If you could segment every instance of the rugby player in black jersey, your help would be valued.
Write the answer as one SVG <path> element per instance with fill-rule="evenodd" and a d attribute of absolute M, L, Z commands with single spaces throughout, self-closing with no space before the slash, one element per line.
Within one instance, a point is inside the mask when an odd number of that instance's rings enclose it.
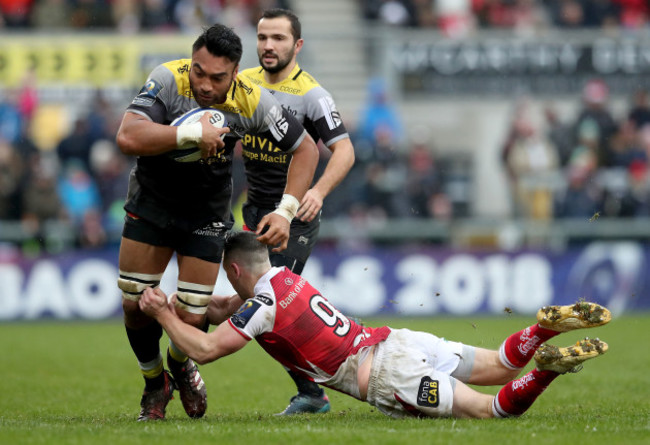
<path fill-rule="evenodd" d="M 258 239 L 278 251 L 287 247 L 290 222 L 298 210 L 299 203 L 311 184 L 318 159 L 318 150 L 313 140 L 294 116 L 282 108 L 269 92 L 260 88 L 237 71 L 242 51 L 240 38 L 230 29 L 221 25 L 214 25 L 202 33 L 193 44 L 191 58 L 171 61 L 155 68 L 139 93 L 127 108 L 117 135 L 117 143 L 123 153 L 139 157 L 131 175 L 125 208 L 126 214 L 119 256 L 119 287 L 122 291 L 124 316 L 127 335 L 145 381 L 139 420 L 162 419 L 174 389 L 178 389 L 186 413 L 193 418 L 203 417 L 207 406 L 207 391 L 195 363 L 171 342 L 167 351 L 167 363 L 172 375 L 165 370 L 159 344 L 162 333 L 160 325 L 140 310 L 138 301 L 146 287 L 156 287 L 173 255 L 177 257 L 178 268 L 177 311 L 185 322 L 198 327 L 205 326 L 205 316 L 219 270 L 225 234 L 231 227 L 232 154 L 235 142 L 245 134 L 268 139 L 282 153 L 292 153 L 286 186 L 281 194 L 279 206 L 263 218 L 257 226 Z M 224 113 L 229 129 L 215 129 L 205 116 L 198 123 L 182 126 L 169 126 L 170 121 L 198 106 L 214 108 Z M 202 160 L 194 162 L 177 162 L 169 153 L 189 141 L 195 142 L 201 151 Z"/>
<path fill-rule="evenodd" d="M 296 58 L 302 47 L 301 25 L 297 16 L 290 11 L 282 9 L 270 9 L 263 12 L 257 26 L 257 50 L 260 66 L 242 71 L 252 82 L 271 92 L 286 110 L 290 112 L 299 119 L 315 141 L 320 140 L 332 153 L 322 175 L 303 197 L 296 218 L 292 220 L 287 250 L 280 252 L 271 252 L 271 261 L 274 266 L 286 266 L 295 273 L 301 274 L 318 236 L 321 210 L 325 198 L 345 177 L 353 165 L 355 157 L 352 143 L 331 96 L 313 77 L 299 67 Z M 272 141 L 258 135 L 246 135 L 242 140 L 242 151 L 248 183 L 247 201 L 243 204 L 243 216 L 246 229 L 257 231 L 265 216 L 274 211 L 282 197 L 292 156 L 279 150 Z M 289 371 L 299 390 L 282 414 L 286 415 L 302 413 L 324 413 L 330 410 L 329 400 L 322 389 L 317 385 Z M 209 310 L 209 318 L 216 324 L 222 321 L 229 312 L 236 309 L 238 298 L 233 299 L 234 304 L 229 307 L 228 298 L 215 296 Z"/>

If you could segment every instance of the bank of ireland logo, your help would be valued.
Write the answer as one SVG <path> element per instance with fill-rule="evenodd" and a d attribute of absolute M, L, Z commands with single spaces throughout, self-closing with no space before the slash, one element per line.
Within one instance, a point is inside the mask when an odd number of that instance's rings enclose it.
<path fill-rule="evenodd" d="M 290 278 L 285 278 L 285 280 L 284 281 L 287 286 L 291 286 L 293 284 L 293 280 Z"/>
<path fill-rule="evenodd" d="M 436 380 L 434 380 L 427 376 L 422 377 L 418 392 L 417 401 L 418 406 L 429 407 L 439 407 L 439 382 Z"/>

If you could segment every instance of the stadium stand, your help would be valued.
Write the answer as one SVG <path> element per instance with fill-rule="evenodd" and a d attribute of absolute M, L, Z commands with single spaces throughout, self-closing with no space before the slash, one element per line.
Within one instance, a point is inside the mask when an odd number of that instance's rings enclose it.
<path fill-rule="evenodd" d="M 431 58 L 441 43 L 476 49 L 486 37 L 525 44 L 551 30 L 560 37 L 550 41 L 551 51 L 557 41 L 578 39 L 577 47 L 597 36 L 629 35 L 647 28 L 648 8 L 639 2 L 613 1 L 609 2 L 504 0 L 500 1 L 362 0 L 355 2 L 306 0 L 294 3 L 312 47 L 305 47 L 303 62 L 333 92 L 350 127 L 358 153 L 354 170 L 329 198 L 324 210 L 323 238 L 339 238 L 342 224 L 367 226 L 367 236 L 385 242 L 402 237 L 389 228 L 398 221 L 407 234 L 438 242 L 461 236 L 470 241 L 497 237 L 494 220 L 515 219 L 529 237 L 575 239 L 592 234 L 588 222 L 601 217 L 600 236 L 649 236 L 640 219 L 650 216 L 650 108 L 645 89 L 631 87 L 624 77 L 576 75 L 569 94 L 559 91 L 516 90 L 471 99 L 442 75 L 433 80 L 451 88 L 443 95 L 426 89 L 432 87 L 391 65 L 395 49 L 415 35 L 431 43 Z M 65 101 L 66 89 L 47 78 L 42 66 L 11 65 L 16 50 L 3 38 L 0 54 L 0 241 L 36 251 L 54 251 L 74 247 L 91 247 L 117 242 L 121 225 L 121 205 L 132 160 L 121 155 L 113 143 L 119 117 L 135 86 L 119 87 L 97 79 L 85 89 L 83 101 Z M 207 23 L 221 21 L 239 29 L 253 29 L 260 8 L 291 5 L 284 1 L 207 1 L 199 9 L 192 0 L 122 1 L 0 1 L 0 32 L 27 39 L 16 45 L 32 45 L 24 32 L 65 37 L 66 33 L 86 33 L 90 36 L 162 36 L 181 39 Z M 104 39 L 99 42 L 118 61 L 130 54 L 114 53 Z M 620 57 L 635 49 L 616 44 Z M 471 72 L 465 85 L 473 87 Z M 245 193 L 241 181 L 235 192 Z M 88 59 L 89 66 L 102 61 Z M 389 121 L 377 119 L 383 112 Z"/>

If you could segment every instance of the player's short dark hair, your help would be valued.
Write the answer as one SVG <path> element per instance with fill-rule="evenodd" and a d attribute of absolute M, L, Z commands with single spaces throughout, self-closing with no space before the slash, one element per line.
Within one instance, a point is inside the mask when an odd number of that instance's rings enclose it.
<path fill-rule="evenodd" d="M 256 239 L 258 236 L 254 232 L 240 231 L 232 231 L 227 234 L 225 238 L 224 251 L 224 262 L 239 254 L 243 254 L 247 257 L 254 260 L 262 259 L 268 259 L 268 247 Z"/>
<path fill-rule="evenodd" d="M 264 11 L 263 12 L 260 18 L 260 20 L 263 18 L 268 18 L 270 19 L 284 17 L 290 21 L 292 34 L 295 42 L 301 38 L 301 24 L 296 14 L 289 10 L 280 8 L 272 8 Z"/>
<path fill-rule="evenodd" d="M 235 63 L 239 64 L 243 51 L 241 39 L 231 28 L 220 24 L 215 24 L 204 30 L 202 34 L 197 38 L 192 47 L 193 53 L 206 46 L 209 53 L 215 56 L 224 57 Z"/>

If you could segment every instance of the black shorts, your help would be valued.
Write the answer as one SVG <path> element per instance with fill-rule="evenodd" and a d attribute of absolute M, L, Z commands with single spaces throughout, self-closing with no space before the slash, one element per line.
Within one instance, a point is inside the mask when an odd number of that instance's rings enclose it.
<path fill-rule="evenodd" d="M 290 235 L 287 248 L 281 252 L 271 255 L 271 262 L 273 266 L 287 265 L 287 262 L 275 263 L 274 258 L 280 256 L 296 259 L 304 264 L 308 259 L 317 240 L 320 226 L 320 212 L 318 216 L 310 222 L 304 222 L 294 218 L 290 226 Z M 261 208 L 245 202 L 242 209 L 242 214 L 246 228 L 252 231 L 256 230 L 257 225 L 264 216 L 275 209 Z"/>
<path fill-rule="evenodd" d="M 176 227 L 162 228 L 132 214 L 125 215 L 125 221 L 122 236 L 129 239 L 156 246 L 173 248 L 176 253 L 181 255 L 198 258 L 213 263 L 221 263 L 224 246 L 225 236 L 232 226 L 232 222 L 214 222 L 206 224 L 203 228 L 197 229 L 191 232 L 184 231 Z"/>

